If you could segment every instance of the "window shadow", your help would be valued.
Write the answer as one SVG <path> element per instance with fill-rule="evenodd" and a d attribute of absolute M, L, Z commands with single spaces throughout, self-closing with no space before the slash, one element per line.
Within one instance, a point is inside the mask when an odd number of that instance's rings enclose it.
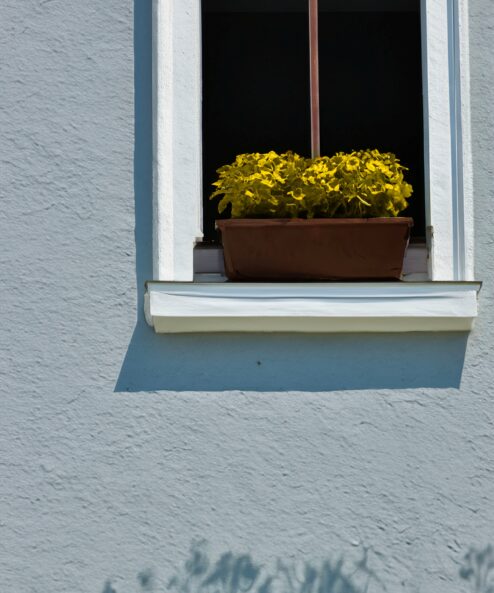
<path fill-rule="evenodd" d="M 459 388 L 461 379 L 468 333 L 369 334 L 300 334 L 294 335 L 272 334 L 226 334 L 158 335 L 145 323 L 143 308 L 145 281 L 152 277 L 152 0 L 134 0 L 135 125 L 134 174 L 137 307 L 137 321 L 115 387 L 115 392 L 168 391 L 320 391 L 410 388 Z"/>

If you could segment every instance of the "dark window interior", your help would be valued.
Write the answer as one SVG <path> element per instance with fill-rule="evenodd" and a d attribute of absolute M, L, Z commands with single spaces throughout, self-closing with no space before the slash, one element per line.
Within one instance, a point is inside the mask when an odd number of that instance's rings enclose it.
<path fill-rule="evenodd" d="M 306 156 L 310 155 L 308 0 L 203 0 L 203 167 L 204 189 L 204 240 L 217 241 L 214 225 L 217 204 L 209 200 L 218 167 L 233 161 L 238 153 L 292 150 Z M 415 189 L 410 208 L 404 214 L 415 218 L 414 237 L 419 238 L 425 236 L 422 92 L 419 0 L 319 0 L 321 139 L 321 153 L 330 155 L 336 152 L 364 148 L 375 148 L 396 153 L 403 164 L 410 168 L 407 178 Z"/>

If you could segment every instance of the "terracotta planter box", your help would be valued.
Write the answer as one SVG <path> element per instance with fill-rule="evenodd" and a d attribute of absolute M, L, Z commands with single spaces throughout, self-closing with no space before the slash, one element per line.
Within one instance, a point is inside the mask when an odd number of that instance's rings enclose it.
<path fill-rule="evenodd" d="M 413 223 L 412 218 L 398 217 L 392 218 L 349 219 L 237 219 L 219 220 L 215 223 L 221 232 L 224 254 L 226 275 L 232 281 L 354 281 L 399 280 L 402 274 L 403 262 Z"/>

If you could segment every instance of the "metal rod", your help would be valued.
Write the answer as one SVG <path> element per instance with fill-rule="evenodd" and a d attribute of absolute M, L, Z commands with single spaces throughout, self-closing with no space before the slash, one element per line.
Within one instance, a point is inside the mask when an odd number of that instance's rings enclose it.
<path fill-rule="evenodd" d="M 320 116 L 319 93 L 319 55 L 318 32 L 318 0 L 309 0 L 309 29 L 310 51 L 310 84 L 311 138 L 311 150 L 312 158 L 320 156 Z"/>

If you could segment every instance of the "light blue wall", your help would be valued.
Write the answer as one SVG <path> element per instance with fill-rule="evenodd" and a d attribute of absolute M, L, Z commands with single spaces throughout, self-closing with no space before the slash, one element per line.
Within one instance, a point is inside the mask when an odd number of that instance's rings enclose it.
<path fill-rule="evenodd" d="M 313 564 L 320 593 L 364 592 L 367 567 L 374 572 L 367 592 L 456 593 L 472 590 L 467 571 L 459 572 L 467 552 L 494 542 L 494 407 L 491 394 L 493 381 L 494 175 L 494 7 L 491 0 L 471 0 L 471 32 L 476 219 L 477 277 L 484 282 L 479 323 L 467 342 L 466 335 L 248 336 L 156 336 L 145 324 L 142 313 L 143 282 L 151 277 L 151 0 L 1 0 L 0 5 L 0 195 L 0 281 L 2 321 L 0 331 L 0 590 L 20 593 L 128 593 L 164 590 L 163 584 L 178 574 L 175 588 L 184 593 L 199 590 L 179 576 L 193 541 L 208 540 L 211 562 L 228 552 L 219 571 L 224 583 L 214 591 L 261 591 L 267 577 L 282 574 L 278 559 L 292 569 L 304 560 Z M 202 579 L 203 552 L 196 551 L 196 563 L 186 565 Z M 279 593 L 302 593 L 301 587 L 278 584 Z M 347 580 L 337 576 L 340 557 Z M 355 571 L 367 548 L 367 562 Z"/>

